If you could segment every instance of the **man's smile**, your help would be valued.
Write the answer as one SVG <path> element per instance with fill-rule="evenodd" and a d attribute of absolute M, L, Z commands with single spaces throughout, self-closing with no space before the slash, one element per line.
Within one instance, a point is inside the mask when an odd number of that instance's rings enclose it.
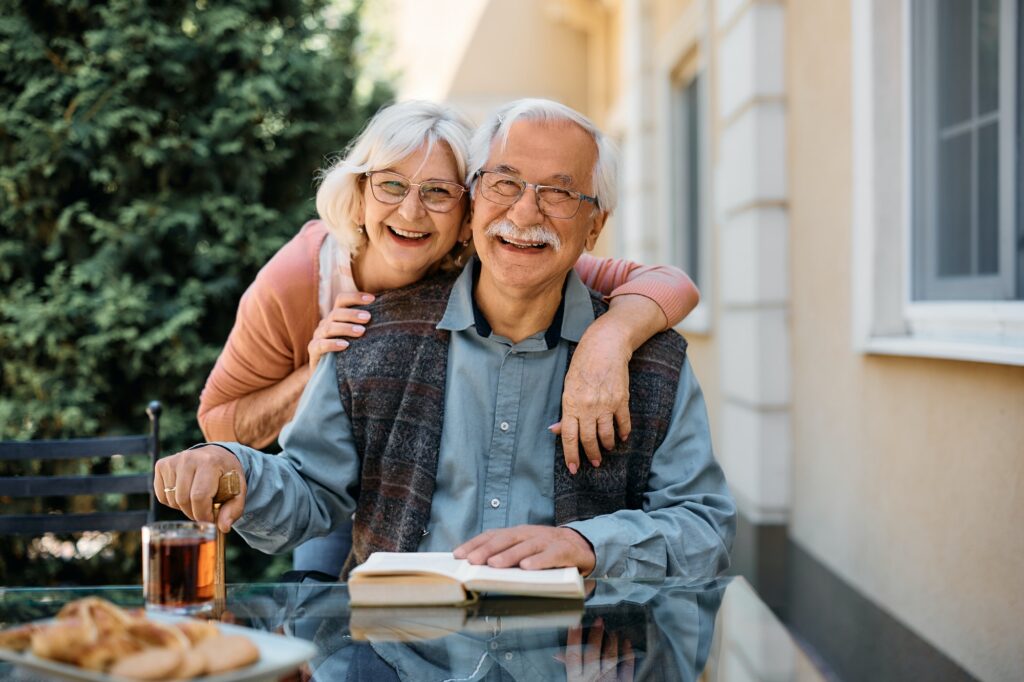
<path fill-rule="evenodd" d="M 524 242 L 499 236 L 497 238 L 502 244 L 513 247 L 520 250 L 542 250 L 549 245 L 545 243 L 534 243 Z"/>

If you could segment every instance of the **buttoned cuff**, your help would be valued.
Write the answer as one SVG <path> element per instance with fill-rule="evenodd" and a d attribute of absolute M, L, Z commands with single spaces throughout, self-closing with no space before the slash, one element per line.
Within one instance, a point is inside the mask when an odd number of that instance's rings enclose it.
<path fill-rule="evenodd" d="M 569 523 L 564 526 L 578 532 L 591 543 L 595 554 L 595 567 L 589 577 L 605 578 L 657 579 L 667 577 L 667 568 L 663 550 L 659 552 L 657 542 L 652 543 L 650 538 L 646 536 L 639 537 L 630 524 L 612 515 L 606 515 Z"/>
<path fill-rule="evenodd" d="M 595 518 L 587 520 L 571 522 L 564 526 L 581 534 L 592 545 L 595 556 L 595 566 L 589 577 L 599 578 L 618 577 L 624 573 L 624 552 L 627 548 L 622 545 L 621 533 L 616 533 L 615 524 L 606 519 Z"/>

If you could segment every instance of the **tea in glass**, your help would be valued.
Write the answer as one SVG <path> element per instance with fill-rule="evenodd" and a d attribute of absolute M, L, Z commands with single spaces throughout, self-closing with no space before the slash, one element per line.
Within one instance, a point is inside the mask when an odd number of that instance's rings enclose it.
<path fill-rule="evenodd" d="M 203 610 L 212 606 L 215 592 L 216 529 L 213 523 L 186 521 L 167 521 L 148 525 L 142 528 L 143 550 L 143 589 L 147 609 L 180 613 L 191 613 Z"/>

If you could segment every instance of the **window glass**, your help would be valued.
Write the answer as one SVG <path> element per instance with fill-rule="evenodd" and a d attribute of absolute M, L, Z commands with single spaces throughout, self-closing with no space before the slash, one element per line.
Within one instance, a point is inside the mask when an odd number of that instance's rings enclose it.
<path fill-rule="evenodd" d="M 950 276 L 967 275 L 971 273 L 970 254 L 970 233 L 971 221 L 970 210 L 971 162 L 971 134 L 959 134 L 939 142 L 938 167 L 939 191 L 936 197 L 938 204 L 937 218 L 938 254 L 938 270 L 940 276 Z"/>
<path fill-rule="evenodd" d="M 977 271 L 981 274 L 994 274 L 998 272 L 998 209 L 999 205 L 998 128 L 996 122 L 981 127 L 978 137 L 978 197 L 977 216 L 978 234 Z"/>
<path fill-rule="evenodd" d="M 704 134 L 702 76 L 698 74 L 677 89 L 675 94 L 676 122 L 675 130 L 676 146 L 673 186 L 677 188 L 674 246 L 676 263 L 685 270 L 697 285 L 701 286 L 702 270 L 700 260 L 702 241 L 702 219 L 704 207 L 702 202 L 703 172 L 703 138 Z"/>
<path fill-rule="evenodd" d="M 937 51 L 938 71 L 943 75 L 937 81 L 940 126 L 949 126 L 966 121 L 971 116 L 971 59 L 973 30 L 971 26 L 972 0 L 940 0 L 936 3 L 938 38 L 937 43 L 941 46 Z"/>
<path fill-rule="evenodd" d="M 1015 16 L 1023 0 L 913 0 L 912 90 L 913 256 L 912 299 L 929 301 L 1012 300 L 1021 298 L 1016 261 L 1008 256 L 1022 248 L 1018 233 L 1017 202 L 1004 200 L 1019 191 L 1016 179 L 1021 146 L 1017 113 L 1020 85 L 1017 63 L 1021 56 L 1017 23 L 1006 18 Z"/>

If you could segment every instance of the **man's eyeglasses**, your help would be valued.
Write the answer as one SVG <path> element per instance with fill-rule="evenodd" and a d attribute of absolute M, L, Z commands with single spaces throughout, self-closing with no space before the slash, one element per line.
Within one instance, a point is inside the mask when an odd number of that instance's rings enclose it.
<path fill-rule="evenodd" d="M 398 204 L 402 202 L 413 187 L 417 188 L 419 197 L 423 205 L 427 210 L 438 213 L 447 213 L 457 206 L 466 190 L 464 186 L 455 182 L 432 180 L 420 183 L 414 183 L 400 174 L 389 171 L 369 171 L 364 174 L 369 180 L 372 195 L 379 201 L 386 204 Z"/>
<path fill-rule="evenodd" d="M 585 201 L 599 207 L 598 197 L 586 195 L 576 191 L 554 186 L 528 183 L 516 177 L 499 172 L 480 170 L 475 174 L 474 179 L 479 179 L 479 188 L 483 197 L 496 204 L 510 206 L 518 202 L 528 188 L 533 188 L 536 194 L 538 209 L 545 215 L 555 218 L 571 218 L 576 215 L 581 205 Z"/>

